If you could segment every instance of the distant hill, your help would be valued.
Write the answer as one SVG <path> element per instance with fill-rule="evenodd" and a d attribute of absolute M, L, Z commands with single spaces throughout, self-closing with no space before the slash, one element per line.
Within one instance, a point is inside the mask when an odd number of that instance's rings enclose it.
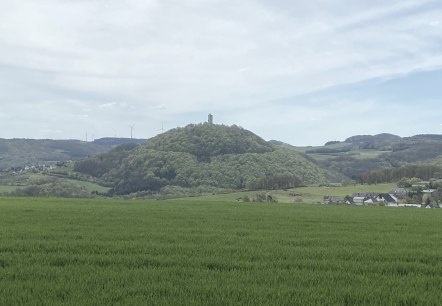
<path fill-rule="evenodd" d="M 308 156 L 314 159 L 322 166 L 330 171 L 340 173 L 355 180 L 360 180 L 365 177 L 365 179 L 370 172 L 387 170 L 416 164 L 423 165 L 432 165 L 436 164 L 435 159 L 442 155 L 442 135 L 418 135 L 410 137 L 402 137 L 391 134 L 384 133 L 376 135 L 358 135 L 347 138 L 344 142 L 332 141 L 323 146 L 303 148 L 293 148 L 297 151 L 303 152 Z M 414 173 L 408 169 L 418 169 L 418 167 L 408 167 L 407 174 Z M 421 175 L 424 172 L 415 170 Z M 388 175 L 383 179 L 388 181 Z"/>
<path fill-rule="evenodd" d="M 405 139 L 416 140 L 424 140 L 441 141 L 442 143 L 442 135 L 432 134 L 419 134 L 421 135 L 416 135 Z"/>
<path fill-rule="evenodd" d="M 117 146 L 125 144 L 131 144 L 133 143 L 138 144 L 142 144 L 146 142 L 146 139 L 126 138 L 106 137 L 104 138 L 100 138 L 93 141 L 92 143 L 97 145 L 111 148 Z"/>
<path fill-rule="evenodd" d="M 268 142 L 251 132 L 237 126 L 212 125 L 208 124 L 193 124 L 185 127 L 174 129 L 147 140 L 122 138 L 103 138 L 90 142 L 70 140 L 0 139 L 0 170 L 31 165 L 43 165 L 71 160 L 76 161 L 75 170 L 84 174 L 83 178 L 90 176 L 108 186 L 113 186 L 112 193 L 117 194 L 127 194 L 137 192 L 156 193 L 160 192 L 171 193 L 192 190 L 234 190 L 247 188 L 256 189 L 266 187 L 270 189 L 305 184 L 352 180 L 366 182 L 395 181 L 400 175 L 415 176 L 425 179 L 442 174 L 442 139 L 442 135 L 429 134 L 404 137 L 386 133 L 375 135 L 355 135 L 343 141 L 332 140 L 321 146 L 298 147 L 275 140 Z"/>
<path fill-rule="evenodd" d="M 345 140 L 345 143 L 350 144 L 353 148 L 362 149 L 372 149 L 384 151 L 392 150 L 392 144 L 401 141 L 402 137 L 393 134 L 383 133 L 384 134 L 372 135 L 359 135 L 350 137 Z"/>
<path fill-rule="evenodd" d="M 223 190 L 289 188 L 304 184 L 323 183 L 338 178 L 306 158 L 301 154 L 292 150 L 275 146 L 249 131 L 236 126 L 213 125 L 205 123 L 174 129 L 150 139 L 143 145 L 135 146 L 120 146 L 106 153 L 80 161 L 75 164 L 74 170 L 94 177 L 113 184 L 111 194 L 122 195 L 138 192 L 153 193 L 162 193 L 182 191 L 186 189 L 195 190 Z"/>
<path fill-rule="evenodd" d="M 60 140 L 38 139 L 0 139 L 0 169 L 5 169 L 13 167 L 23 167 L 29 165 L 47 164 L 47 163 L 81 159 L 105 152 L 119 145 L 127 143 L 142 143 L 146 140 L 137 139 L 119 138 L 102 138 L 92 142 L 88 142 L 77 140 Z"/>
<path fill-rule="evenodd" d="M 381 133 L 383 134 L 371 135 L 358 135 L 350 137 L 345 140 L 345 142 L 350 143 L 366 143 L 387 142 L 392 142 L 401 140 L 402 138 L 399 136 L 387 133 Z"/>

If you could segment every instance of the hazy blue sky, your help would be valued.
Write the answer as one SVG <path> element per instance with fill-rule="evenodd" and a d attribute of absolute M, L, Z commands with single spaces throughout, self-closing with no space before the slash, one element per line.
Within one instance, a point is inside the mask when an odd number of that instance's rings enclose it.
<path fill-rule="evenodd" d="M 388 132 L 404 136 L 426 133 L 442 133 L 442 6 L 441 0 L 384 1 L 378 0 L 320 0 L 316 1 L 280 0 L 56 0 L 0 1 L 0 138 L 75 138 L 115 136 L 129 137 L 132 124 L 134 138 L 148 138 L 166 129 L 205 121 L 209 112 L 214 114 L 216 123 L 237 124 L 269 140 L 276 139 L 295 145 L 318 145 L 330 140 L 342 140 L 352 135 Z"/>

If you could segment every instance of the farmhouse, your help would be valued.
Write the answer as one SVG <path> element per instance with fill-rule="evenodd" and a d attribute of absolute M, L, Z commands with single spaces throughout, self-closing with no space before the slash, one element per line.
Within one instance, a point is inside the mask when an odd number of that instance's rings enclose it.
<path fill-rule="evenodd" d="M 376 201 L 378 202 L 389 203 L 397 203 L 398 201 L 398 197 L 397 199 L 394 195 L 383 193 L 385 194 L 380 194 L 376 197 Z"/>
<path fill-rule="evenodd" d="M 353 195 L 353 204 L 358 206 L 374 204 L 379 204 L 381 203 L 385 205 L 388 204 L 397 204 L 398 200 L 395 196 L 385 193 L 356 193 L 354 194 Z"/>
<path fill-rule="evenodd" d="M 408 192 L 407 191 L 405 188 L 392 188 L 391 190 L 390 188 L 389 194 L 399 199 L 405 198 L 406 197 Z"/>
<path fill-rule="evenodd" d="M 353 204 L 358 206 L 362 206 L 365 205 L 365 201 L 369 199 L 369 197 L 361 196 L 355 196 L 357 197 L 353 197 Z"/>
<path fill-rule="evenodd" d="M 421 191 L 423 192 L 421 193 L 426 194 L 430 196 L 437 190 L 434 189 L 426 189 Z"/>

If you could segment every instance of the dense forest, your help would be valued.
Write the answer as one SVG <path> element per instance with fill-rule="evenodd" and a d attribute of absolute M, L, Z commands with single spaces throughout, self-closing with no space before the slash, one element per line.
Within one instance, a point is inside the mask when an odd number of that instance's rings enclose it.
<path fill-rule="evenodd" d="M 387 182 L 397 182 L 404 178 L 418 178 L 422 180 L 428 180 L 436 178 L 442 178 L 442 168 L 437 166 L 431 165 L 414 165 L 410 164 L 395 168 L 382 169 L 370 172 L 365 174 L 360 177 L 360 183 L 367 184 L 371 184 Z"/>
<path fill-rule="evenodd" d="M 111 195 L 124 195 L 138 192 L 157 193 L 169 190 L 171 186 L 184 189 L 203 190 L 223 189 L 228 190 L 289 188 L 304 184 L 321 183 L 337 178 L 333 175 L 307 159 L 301 154 L 288 149 L 276 147 L 249 131 L 237 126 L 212 125 L 205 123 L 174 129 L 150 139 L 143 145 L 131 145 L 121 146 L 103 154 L 80 161 L 75 164 L 75 171 L 92 176 L 113 187 L 110 192 Z"/>

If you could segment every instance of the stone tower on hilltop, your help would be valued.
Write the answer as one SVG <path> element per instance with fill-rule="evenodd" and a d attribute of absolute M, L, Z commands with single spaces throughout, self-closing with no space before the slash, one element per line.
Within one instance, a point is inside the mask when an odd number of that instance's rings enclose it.
<path fill-rule="evenodd" d="M 209 124 L 213 124 L 213 116 L 214 115 L 210 114 L 208 116 L 208 122 Z"/>

